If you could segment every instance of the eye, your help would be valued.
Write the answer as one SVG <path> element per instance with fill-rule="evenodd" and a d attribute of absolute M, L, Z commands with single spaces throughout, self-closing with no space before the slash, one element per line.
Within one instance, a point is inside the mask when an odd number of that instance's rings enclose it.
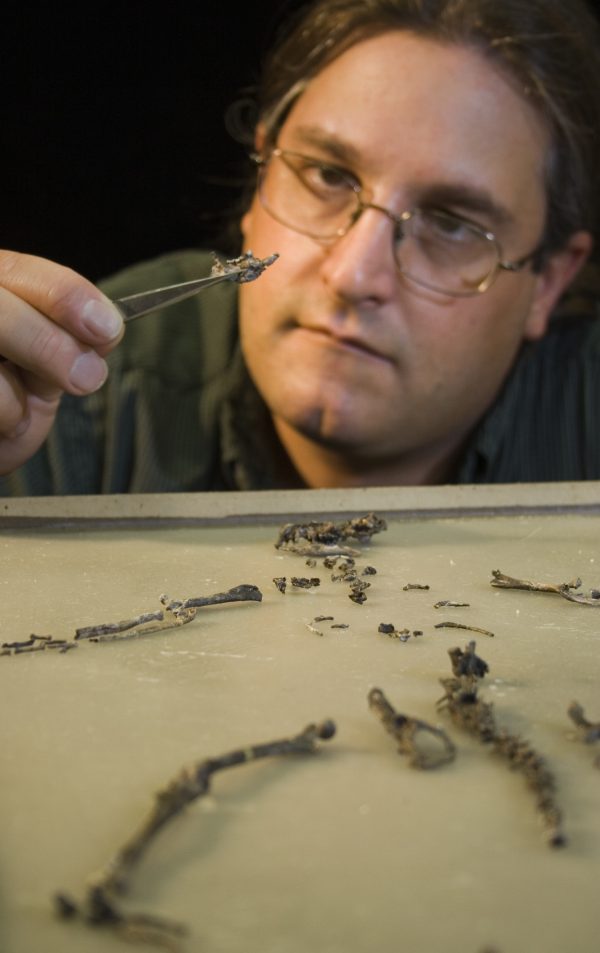
<path fill-rule="evenodd" d="M 330 165 L 305 156 L 295 156 L 293 162 L 292 168 L 305 187 L 311 191 L 314 195 L 323 199 L 337 198 L 341 196 L 359 192 L 360 185 L 354 176 L 349 172 L 336 166 Z M 289 156 L 285 159 L 290 162 Z"/>
<path fill-rule="evenodd" d="M 426 209 L 419 212 L 420 226 L 419 231 L 430 240 L 441 240 L 461 245 L 467 245 L 473 243 L 479 243 L 486 238 L 485 233 L 476 225 L 443 210 L 437 209 Z"/>

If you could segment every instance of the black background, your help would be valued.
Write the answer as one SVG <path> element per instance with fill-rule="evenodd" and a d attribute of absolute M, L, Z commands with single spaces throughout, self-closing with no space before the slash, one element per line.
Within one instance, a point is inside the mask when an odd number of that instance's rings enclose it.
<path fill-rule="evenodd" d="M 224 117 L 228 106 L 257 80 L 261 61 L 284 17 L 302 5 L 292 0 L 264 0 L 249 5 L 212 2 L 150 4 L 148 0 L 40 6 L 9 1 L 2 4 L 0 67 L 0 247 L 42 255 L 67 264 L 94 280 L 128 264 L 167 250 L 198 245 L 213 247 L 217 215 L 223 207 L 230 208 L 240 192 L 236 187 L 247 151 L 227 132 Z"/>
<path fill-rule="evenodd" d="M 302 6 L 302 0 L 261 0 L 252 4 L 210 2 L 149 4 L 148 0 L 41 5 L 5 0 L 2 6 L 0 61 L 0 246 L 37 254 L 68 264 L 94 280 L 131 263 L 164 251 L 197 245 L 214 247 L 218 212 L 233 205 L 246 150 L 229 136 L 224 119 L 227 107 L 256 81 L 262 59 L 284 18 Z"/>

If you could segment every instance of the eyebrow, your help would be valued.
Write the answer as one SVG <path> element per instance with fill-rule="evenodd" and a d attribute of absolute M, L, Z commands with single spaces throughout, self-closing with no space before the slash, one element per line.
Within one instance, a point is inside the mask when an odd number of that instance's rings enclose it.
<path fill-rule="evenodd" d="M 324 153 L 328 153 L 332 160 L 356 165 L 360 163 L 361 156 L 358 150 L 350 143 L 332 134 L 326 132 L 319 126 L 297 126 L 293 131 L 294 138 L 298 139 L 300 146 L 314 147 Z"/>
<path fill-rule="evenodd" d="M 414 196 L 414 206 L 428 205 L 451 210 L 458 209 L 467 216 L 474 214 L 484 216 L 494 228 L 514 223 L 515 218 L 508 208 L 492 196 L 489 190 L 461 182 L 443 181 L 436 181 L 426 184 L 419 183 L 409 187 L 408 191 Z M 362 155 L 351 143 L 325 131 L 321 127 L 306 125 L 296 127 L 293 131 L 293 137 L 298 140 L 299 147 L 313 148 L 328 156 L 331 160 L 356 167 L 361 165 Z"/>
<path fill-rule="evenodd" d="M 417 204 L 421 205 L 426 204 L 440 208 L 453 210 L 458 208 L 462 212 L 484 216 L 494 227 L 515 223 L 514 215 L 503 204 L 499 202 L 485 189 L 459 183 L 445 182 L 428 184 L 424 189 L 420 187 L 421 197 Z"/>

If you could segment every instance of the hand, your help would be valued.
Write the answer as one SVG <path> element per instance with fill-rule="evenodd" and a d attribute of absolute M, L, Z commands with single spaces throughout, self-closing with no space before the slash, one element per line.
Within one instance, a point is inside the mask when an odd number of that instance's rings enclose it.
<path fill-rule="evenodd" d="M 54 420 L 62 393 L 81 395 L 92 393 L 101 387 L 107 377 L 107 365 L 103 358 L 122 339 L 123 322 L 115 306 L 92 284 L 71 270 L 44 259 L 8 251 L 0 251 L 0 474 L 10 473 L 30 458 L 46 439 Z"/>

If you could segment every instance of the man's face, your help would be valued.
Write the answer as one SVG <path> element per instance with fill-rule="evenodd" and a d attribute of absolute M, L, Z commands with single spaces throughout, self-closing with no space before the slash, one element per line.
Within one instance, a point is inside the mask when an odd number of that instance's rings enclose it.
<path fill-rule="evenodd" d="M 392 222 L 379 211 L 368 209 L 346 235 L 327 247 L 273 220 L 256 198 L 243 221 L 244 247 L 261 257 L 278 252 L 281 259 L 258 281 L 241 287 L 241 336 L 249 371 L 271 410 L 280 433 L 295 432 L 357 460 L 391 461 L 407 454 L 452 453 L 496 396 L 523 340 L 543 335 L 551 301 L 543 279 L 528 268 L 518 274 L 502 272 L 489 291 L 471 298 L 454 298 L 416 286 L 397 271 L 392 252 Z M 544 162 L 549 140 L 540 119 L 500 73 L 472 49 L 428 41 L 402 31 L 364 40 L 339 57 L 311 82 L 288 116 L 276 144 L 281 148 L 307 154 L 349 172 L 364 187 L 366 199 L 397 213 L 442 202 L 442 207 L 495 232 L 505 259 L 516 260 L 530 252 L 540 241 L 545 218 Z"/>

